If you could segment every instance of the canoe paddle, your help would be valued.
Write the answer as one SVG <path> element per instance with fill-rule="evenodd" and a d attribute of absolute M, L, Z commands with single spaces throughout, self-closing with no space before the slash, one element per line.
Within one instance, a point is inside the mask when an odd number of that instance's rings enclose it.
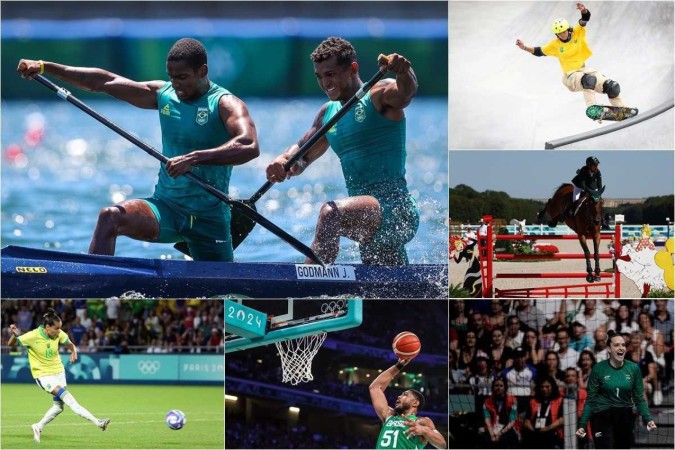
<path fill-rule="evenodd" d="M 289 244 L 301 253 L 318 264 L 324 265 L 313 250 L 261 215 L 241 200 L 233 200 L 226 194 L 209 184 L 202 178 L 189 171 L 183 175 L 220 200 L 232 207 L 233 213 L 236 211 L 254 223 L 258 223 L 265 228 Z M 34 79 L 57 94 L 57 96 L 70 103 L 129 141 L 154 158 L 165 164 L 170 160 L 164 155 L 149 145 L 145 143 L 98 113 L 74 96 L 67 90 L 58 86 L 43 76 L 37 74 Z"/>
<path fill-rule="evenodd" d="M 359 90 L 347 101 L 335 115 L 310 137 L 288 161 L 284 166 L 285 171 L 288 172 L 294 164 L 302 158 L 326 133 L 331 128 L 379 81 L 385 76 L 386 72 L 382 67 L 373 75 L 371 79 L 361 86 Z M 238 211 L 233 210 L 232 214 L 231 229 L 233 248 L 236 248 L 245 239 L 255 226 L 255 222 L 243 214 L 238 214 Z M 241 201 L 251 208 L 255 208 L 255 202 L 271 188 L 274 184 L 267 180 L 264 185 L 249 198 Z M 387 56 L 380 54 L 377 61 L 381 64 L 386 64 L 388 60 Z M 177 243 L 176 248 L 180 245 L 183 249 L 182 243 Z"/>

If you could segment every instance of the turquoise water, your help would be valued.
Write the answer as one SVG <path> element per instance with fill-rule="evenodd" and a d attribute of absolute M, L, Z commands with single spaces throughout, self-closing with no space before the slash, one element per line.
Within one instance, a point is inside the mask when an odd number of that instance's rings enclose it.
<path fill-rule="evenodd" d="M 157 176 L 158 162 L 72 105 L 61 101 L 37 102 L 6 101 L 2 103 L 2 246 L 15 245 L 80 253 L 87 251 L 99 210 L 124 199 L 144 197 L 151 195 Z M 411 263 L 447 263 L 448 169 L 447 102 L 446 98 L 416 98 L 407 110 L 408 123 L 407 136 L 408 153 L 407 174 L 409 188 L 418 201 L 421 213 L 421 223 L 417 236 L 407 245 Z M 311 244 L 319 208 L 326 201 L 347 195 L 337 157 L 329 151 L 301 175 L 271 189 L 256 204 L 260 213 L 307 245 Z M 325 99 L 313 97 L 281 99 L 245 99 L 258 130 L 261 152 L 260 157 L 244 166 L 234 167 L 230 192 L 233 198 L 248 198 L 265 182 L 264 169 L 271 160 L 305 133 Z M 140 110 L 117 100 L 86 100 L 95 110 L 157 149 L 162 149 L 157 111 Z M 245 262 L 301 262 L 305 257 L 259 225 L 235 252 L 235 260 Z M 116 255 L 123 256 L 182 259 L 183 255 L 168 244 L 152 244 L 120 237 L 117 242 Z M 343 238 L 338 262 L 360 262 L 358 250 L 353 242 Z"/>

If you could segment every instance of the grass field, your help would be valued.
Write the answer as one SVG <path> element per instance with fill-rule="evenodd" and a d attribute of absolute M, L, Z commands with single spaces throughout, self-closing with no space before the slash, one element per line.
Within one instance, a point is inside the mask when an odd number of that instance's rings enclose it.
<path fill-rule="evenodd" d="M 218 386 L 212 387 L 190 386 L 71 385 L 69 389 L 78 402 L 98 418 L 110 418 L 111 422 L 107 430 L 103 432 L 87 420 L 78 416 L 66 405 L 62 413 L 43 430 L 40 445 L 33 442 L 31 423 L 37 423 L 52 404 L 52 397 L 34 384 L 4 384 L 0 385 L 0 449 L 26 449 L 187 449 L 224 448 L 224 423 L 223 388 Z M 187 420 L 184 429 L 173 431 L 165 425 L 164 416 L 170 409 L 179 409 L 185 413 Z"/>

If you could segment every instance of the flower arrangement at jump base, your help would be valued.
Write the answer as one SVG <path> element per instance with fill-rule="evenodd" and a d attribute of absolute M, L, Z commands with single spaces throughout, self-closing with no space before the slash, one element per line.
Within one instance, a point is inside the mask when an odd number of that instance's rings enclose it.
<path fill-rule="evenodd" d="M 532 252 L 536 254 L 554 254 L 559 252 L 559 251 L 558 247 L 552 244 L 546 243 L 541 244 L 533 243 L 532 246 Z"/>
<path fill-rule="evenodd" d="M 552 244 L 546 243 L 539 244 L 533 240 L 517 240 L 512 242 L 512 253 L 518 255 L 551 255 L 559 252 L 558 247 Z"/>

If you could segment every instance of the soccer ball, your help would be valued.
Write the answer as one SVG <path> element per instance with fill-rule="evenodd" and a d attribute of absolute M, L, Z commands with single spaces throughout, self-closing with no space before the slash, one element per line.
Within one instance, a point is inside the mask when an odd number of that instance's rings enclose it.
<path fill-rule="evenodd" d="M 168 427 L 173 430 L 177 430 L 182 429 L 186 422 L 185 414 L 179 410 L 171 410 L 166 414 L 165 421 Z"/>

